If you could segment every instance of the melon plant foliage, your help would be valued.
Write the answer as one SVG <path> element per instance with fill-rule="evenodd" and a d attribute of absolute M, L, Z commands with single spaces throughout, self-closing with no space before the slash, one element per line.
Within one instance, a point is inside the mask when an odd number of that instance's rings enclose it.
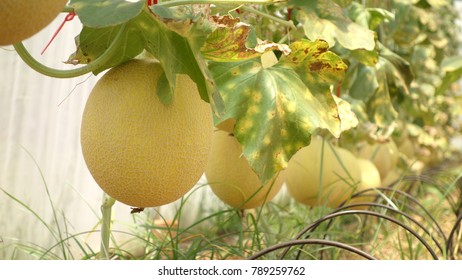
<path fill-rule="evenodd" d="M 67 63 L 90 65 L 104 56 L 104 62 L 93 65 L 92 70 L 95 75 L 146 52 L 157 58 L 166 72 L 156 91 L 164 104 L 170 103 L 176 84 L 176 74 L 188 74 L 197 85 L 201 98 L 210 103 L 213 110 L 215 126 L 232 117 L 236 122 L 233 133 L 243 147 L 243 154 L 264 185 L 286 167 L 289 160 L 301 147 L 308 146 L 312 135 L 321 134 L 340 139 L 341 145 L 350 146 L 360 141 L 381 141 L 395 137 L 399 143 L 404 134 L 409 134 L 417 147 L 433 151 L 447 152 L 449 137 L 456 133 L 454 112 L 458 112 L 455 90 L 452 86 L 462 72 L 460 59 L 451 64 L 446 58 L 457 54 L 455 18 L 452 0 L 430 1 L 395 0 L 385 1 L 320 0 L 190 1 L 135 1 L 115 0 L 109 1 L 71 0 L 68 5 L 84 26 L 76 39 L 76 51 L 68 57 Z M 279 61 L 267 68 L 262 65 L 260 58 L 265 52 L 275 52 Z"/>
<path fill-rule="evenodd" d="M 236 119 L 235 135 L 243 147 L 245 157 L 264 183 L 273 178 L 276 173 L 286 168 L 288 161 L 297 150 L 309 144 L 312 133 L 319 129 L 325 129 L 338 138 L 342 131 L 341 122 L 354 122 L 354 114 L 348 114 L 349 104 L 335 101 L 330 88 L 343 79 L 347 66 L 339 56 L 330 51 L 328 43 L 324 39 L 314 40 L 301 38 L 290 44 L 273 43 L 272 38 L 261 38 L 256 32 L 252 24 L 231 15 L 217 13 L 213 10 L 225 7 L 199 6 L 170 6 L 168 1 L 149 6 L 141 2 L 112 1 L 108 4 L 100 1 L 75 0 L 70 2 L 85 27 L 77 38 L 77 51 L 69 57 L 68 61 L 74 63 L 88 63 L 100 56 L 113 44 L 119 44 L 121 52 L 115 53 L 108 63 L 96 69 L 95 74 L 133 58 L 145 50 L 155 56 L 165 69 L 166 77 L 165 89 L 157 91 L 162 93 L 161 99 L 168 102 L 175 86 L 175 74 L 188 74 L 197 84 L 202 98 L 211 104 L 217 124 L 229 118 Z M 282 53 L 279 62 L 271 67 L 263 68 L 259 57 L 269 51 L 276 51 Z M 100 21 L 96 18 L 97 10 L 105 10 L 104 19 Z M 342 119 L 338 112 L 348 111 Z M 231 10 L 234 6 L 226 5 L 225 10 Z M 266 1 L 266 5 L 279 1 Z M 264 41 L 257 44 L 256 37 Z M 346 108 L 339 111 L 339 105 Z M 373 44 L 372 31 L 370 38 Z M 281 7 L 289 7 L 284 3 Z"/>

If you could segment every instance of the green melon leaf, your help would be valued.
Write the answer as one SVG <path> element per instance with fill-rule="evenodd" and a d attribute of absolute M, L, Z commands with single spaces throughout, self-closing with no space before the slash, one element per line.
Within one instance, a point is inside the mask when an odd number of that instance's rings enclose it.
<path fill-rule="evenodd" d="M 352 4 L 352 0 L 334 0 L 339 6 L 344 7 L 348 6 Z"/>
<path fill-rule="evenodd" d="M 302 41 L 291 44 L 291 54 L 283 58 L 276 64 L 268 68 L 264 68 L 259 58 L 236 62 L 211 62 L 209 67 L 214 77 L 225 104 L 226 112 L 221 120 L 217 120 L 215 124 L 232 117 L 237 121 L 234 130 L 234 134 L 243 147 L 243 153 L 251 166 L 259 176 L 263 184 L 272 178 L 277 172 L 286 168 L 289 160 L 296 151 L 305 146 L 309 145 L 312 134 L 321 129 L 329 130 L 334 136 L 338 137 L 342 131 L 341 118 L 345 123 L 345 127 L 351 127 L 355 123 L 349 118 L 355 118 L 354 114 L 346 112 L 349 108 L 346 102 L 341 104 L 334 99 L 331 93 L 329 84 L 338 82 L 343 76 L 346 66 L 339 57 L 328 51 L 324 41 L 311 42 L 307 41 Z M 342 116 L 339 115 L 338 102 L 341 106 Z"/>
<path fill-rule="evenodd" d="M 338 43 L 343 47 L 350 50 L 359 49 L 363 49 L 371 51 L 375 48 L 375 37 L 374 32 L 352 21 L 340 6 L 332 0 L 314 0 L 310 1 L 300 0 L 292 0 L 288 2 L 298 7 L 297 16 L 297 20 L 302 23 L 304 32 L 308 39 L 313 40 L 320 38 L 326 40 L 331 47 Z"/>
<path fill-rule="evenodd" d="M 396 44 L 401 46 L 408 47 L 414 46 L 426 40 L 428 35 L 424 32 L 422 32 L 422 26 L 426 24 L 421 21 L 426 21 L 430 15 L 423 9 L 413 5 L 407 1 L 398 1 L 393 4 L 393 8 L 395 16 L 395 20 L 389 23 L 389 32 L 388 36 L 391 36 Z"/>
<path fill-rule="evenodd" d="M 71 54 L 66 63 L 73 64 L 87 64 L 94 60 L 103 54 L 114 41 L 121 31 L 121 38 L 116 41 L 119 52 L 115 53 L 107 63 L 99 68 L 93 71 L 95 75 L 109 68 L 129 60 L 141 53 L 144 47 L 144 43 L 143 40 L 136 31 L 136 27 L 131 20 L 130 22 L 112 27 L 95 28 L 84 26 L 79 34 L 75 39 L 77 49 L 75 53 Z M 126 42 L 130 42 L 130 44 L 126 44 Z"/>
<path fill-rule="evenodd" d="M 444 93 L 453 83 L 459 80 L 462 75 L 462 56 L 454 56 L 446 58 L 442 61 L 442 65 L 441 65 L 443 72 L 444 70 L 444 75 L 442 80 L 441 85 L 438 86 L 437 91 L 436 93 L 440 95 Z"/>
<path fill-rule="evenodd" d="M 370 16 L 369 17 L 369 28 L 373 30 L 379 26 L 381 22 L 391 22 L 395 20 L 395 15 L 391 12 L 384 9 L 378 8 L 368 8 L 366 9 Z"/>
<path fill-rule="evenodd" d="M 164 70 L 166 79 L 161 88 L 166 89 L 158 92 L 159 98 L 167 105 L 171 99 L 176 85 L 176 74 L 188 74 L 196 84 L 202 99 L 210 103 L 216 114 L 221 114 L 224 109 L 223 103 L 208 68 L 205 60 L 202 56 L 200 49 L 209 34 L 213 31 L 212 27 L 201 13 L 192 11 L 188 14 L 184 13 L 175 13 L 174 9 L 169 12 L 163 9 L 156 9 L 168 18 L 164 18 L 154 12 L 147 9 L 141 11 L 137 16 L 122 24 L 100 28 L 95 28 L 84 26 L 82 33 L 76 40 L 78 45 L 77 50 L 69 59 L 68 63 L 87 63 L 102 55 L 109 46 L 114 43 L 117 33 L 122 32 L 117 42 L 119 51 L 114 54 L 107 64 L 103 65 L 94 72 L 95 74 L 133 58 L 145 50 L 159 60 Z M 168 91 L 166 86 L 171 87 Z"/>
<path fill-rule="evenodd" d="M 182 10 L 181 13 L 172 8 L 168 14 L 163 7 L 162 10 L 155 9 L 150 12 L 144 10 L 137 18 L 138 28 L 145 40 L 145 49 L 157 58 L 164 69 L 169 84 L 171 88 L 170 92 L 174 92 L 177 74 L 188 74 L 197 86 L 202 99 L 210 103 L 215 113 L 220 115 L 224 109 L 222 101 L 212 77 L 207 67 L 206 62 L 201 53 L 200 49 L 209 34 L 213 31 L 212 27 L 200 11 L 188 10 Z M 157 14 L 159 11 L 168 18 L 164 18 Z M 168 97 L 160 99 L 168 101 Z"/>
<path fill-rule="evenodd" d="M 348 15 L 350 19 L 364 27 L 368 28 L 372 30 L 376 29 L 383 21 L 387 22 L 391 22 L 395 19 L 395 15 L 391 12 L 384 9 L 378 8 L 367 8 L 361 4 L 354 1 L 347 9 Z"/>
<path fill-rule="evenodd" d="M 370 51 L 362 49 L 357 49 L 349 52 L 350 56 L 365 65 L 369 66 L 373 66 L 378 62 L 379 58 L 378 52 L 376 50 L 372 51 Z"/>
<path fill-rule="evenodd" d="M 172 103 L 173 99 L 174 92 L 172 92 L 172 88 L 171 88 L 164 72 L 159 78 L 158 82 L 156 86 L 156 92 L 158 96 L 162 103 L 166 105 L 170 105 Z"/>
<path fill-rule="evenodd" d="M 410 85 L 413 79 L 413 75 L 409 63 L 405 60 L 380 44 L 379 60 L 377 64 L 372 66 L 368 66 L 357 63 L 351 67 L 347 77 L 346 82 L 343 88 L 348 92 L 350 96 L 365 103 L 370 120 L 382 128 L 392 125 L 398 115 L 393 103 L 398 103 L 402 100 L 410 95 L 409 91 Z"/>
<path fill-rule="evenodd" d="M 143 0 L 134 1 L 118 0 L 71 0 L 69 4 L 75 11 L 84 26 L 98 28 L 118 25 L 126 22 L 140 14 L 147 3 Z"/>

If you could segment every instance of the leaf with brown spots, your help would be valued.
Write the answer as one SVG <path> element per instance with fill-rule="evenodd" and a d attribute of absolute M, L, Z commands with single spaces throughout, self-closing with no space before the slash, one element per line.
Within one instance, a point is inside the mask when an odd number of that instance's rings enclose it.
<path fill-rule="evenodd" d="M 332 52 L 328 51 L 329 46 L 325 40 L 317 40 L 313 42 L 306 40 L 301 40 L 290 45 L 291 53 L 287 56 L 281 58 L 280 63 L 288 66 L 294 69 L 299 74 L 300 78 L 313 93 L 330 91 L 329 87 L 339 81 L 343 79 L 347 66 L 342 60 L 342 59 Z M 333 98 L 331 102 L 333 105 Z"/>
<path fill-rule="evenodd" d="M 243 147 L 243 153 L 263 183 L 271 179 L 277 172 L 286 168 L 289 160 L 293 154 L 303 147 L 309 145 L 312 134 L 321 128 L 329 131 L 338 138 L 342 130 L 341 121 L 349 122 L 342 127 L 351 127 L 353 123 L 350 119 L 354 114 L 349 115 L 346 111 L 350 110 L 346 103 L 334 100 L 329 87 L 331 82 L 335 83 L 342 78 L 346 67 L 338 56 L 328 51 L 325 42 L 321 41 L 313 42 L 302 41 L 291 44 L 291 54 L 270 67 L 264 68 L 259 58 L 227 63 L 211 62 L 209 66 L 224 102 L 226 108 L 226 112 L 222 119 L 234 118 L 236 122 L 233 132 Z M 342 116 L 340 116 L 337 103 L 342 105 Z"/>
<path fill-rule="evenodd" d="M 215 24 L 216 28 L 208 37 L 201 49 L 202 56 L 207 59 L 220 62 L 227 62 L 244 60 L 259 57 L 265 52 L 277 50 L 287 54 L 291 52 L 287 45 L 264 41 L 264 42 L 257 44 L 254 48 L 247 47 L 248 39 L 251 32 L 251 26 L 242 22 L 237 18 L 231 18 L 228 16 L 222 16 L 220 17 L 212 17 Z"/>

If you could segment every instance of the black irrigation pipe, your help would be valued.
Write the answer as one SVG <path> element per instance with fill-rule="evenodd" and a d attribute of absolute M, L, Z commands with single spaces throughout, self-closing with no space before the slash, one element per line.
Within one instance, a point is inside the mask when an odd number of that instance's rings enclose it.
<path fill-rule="evenodd" d="M 401 215 L 410 220 L 424 231 L 428 235 L 429 235 L 440 251 L 444 255 L 445 250 L 441 244 L 424 226 L 409 215 L 402 211 L 396 209 L 390 206 L 384 204 L 374 203 L 361 203 L 360 205 L 354 204 L 348 205 L 336 210 L 336 212 L 357 206 L 364 206 L 373 207 L 384 208 L 399 215 Z M 435 221 L 433 226 L 430 227 L 436 229 L 436 233 L 443 239 L 443 244 L 447 247 L 447 239 L 444 233 L 439 226 Z M 415 213 L 421 217 L 425 219 L 425 217 L 418 212 L 415 208 L 408 206 L 407 207 L 409 211 Z M 365 224 L 369 216 L 366 216 L 364 223 Z M 331 221 L 328 222 L 331 223 Z"/>
<path fill-rule="evenodd" d="M 356 204 L 348 205 L 344 205 L 349 201 L 345 201 L 333 212 L 337 212 L 345 209 L 352 208 L 356 206 L 360 206 L 377 207 L 385 208 L 391 211 L 404 216 L 416 224 L 426 232 L 432 239 L 436 244 L 443 254 L 444 251 L 441 245 L 421 224 L 411 217 L 403 212 L 393 208 L 384 206 L 386 204 L 380 204 L 376 203 L 374 204 L 370 204 L 354 205 Z M 447 239 L 443 231 L 437 222 L 425 208 L 422 204 L 421 204 L 412 196 L 407 193 L 400 190 L 393 189 L 387 188 L 374 188 L 384 191 L 391 191 L 400 195 L 405 196 L 420 207 L 425 213 L 433 222 L 433 226 L 441 237 L 443 238 L 445 244 L 447 244 Z M 372 192 L 376 193 L 373 188 L 368 189 L 355 193 L 351 198 L 366 196 L 365 193 Z M 424 215 L 421 214 L 418 210 L 413 207 L 408 206 L 406 207 L 414 213 L 425 219 Z M 367 195 L 376 197 L 376 202 L 381 196 L 377 194 L 375 195 Z M 330 220 L 328 227 L 329 227 L 333 220 Z"/>
<path fill-rule="evenodd" d="M 313 228 L 315 228 L 325 221 L 330 220 L 334 218 L 346 215 L 355 214 L 360 214 L 373 216 L 387 220 L 400 226 L 405 229 L 417 238 L 425 247 L 435 260 L 439 258 L 426 240 L 422 238 L 419 234 L 409 227 L 408 226 L 393 218 L 382 214 L 367 210 L 348 210 L 341 212 L 335 212 L 325 216 L 319 219 L 307 227 L 300 233 L 296 236 L 299 238 L 305 234 Z M 288 253 L 288 249 L 283 252 L 281 259 Z"/>
<path fill-rule="evenodd" d="M 295 246 L 314 245 L 320 245 L 331 246 L 343 249 L 356 254 L 365 258 L 369 260 L 377 260 L 376 258 L 365 252 L 355 247 L 340 242 L 320 239 L 297 239 L 299 240 L 294 240 L 278 244 L 267 248 L 253 255 L 248 258 L 250 260 L 254 260 L 259 258 L 267 254 L 280 249 L 286 248 L 287 252 L 291 247 Z M 286 254 L 280 257 L 282 259 Z"/>
<path fill-rule="evenodd" d="M 456 233 L 460 228 L 462 221 L 462 214 L 460 214 L 454 225 L 454 226 L 451 231 L 448 238 L 447 255 L 454 259 L 455 257 L 456 252 L 454 251 L 455 247 L 453 244 L 453 242 L 457 237 Z"/>
<path fill-rule="evenodd" d="M 337 213 L 347 209 L 360 206 L 374 207 L 381 207 L 404 216 L 413 222 L 425 232 L 425 233 L 429 235 L 436 245 L 440 250 L 442 254 L 444 254 L 444 250 L 439 242 L 433 237 L 429 231 L 424 228 L 421 224 L 411 217 L 403 212 L 391 207 L 382 204 L 374 203 L 356 203 L 358 204 L 353 204 L 338 208 L 332 213 Z M 312 224 L 314 226 L 309 230 L 312 234 L 316 228 L 320 225 L 320 223 L 316 225 Z M 331 218 L 328 222 L 327 228 L 329 228 L 333 221 Z M 302 231 L 296 238 L 301 238 L 303 234 L 307 233 Z M 355 210 L 350 210 L 352 211 L 347 210 L 351 214 L 356 214 Z M 404 228 L 407 228 L 400 222 L 397 224 Z M 421 239 L 416 236 L 417 239 L 422 242 L 423 238 Z M 326 233 L 323 237 L 324 238 L 328 237 Z M 307 238 L 311 235 L 309 234 L 304 238 Z M 366 220 L 367 218 L 369 216 L 366 216 Z M 379 214 L 382 215 L 386 214 Z"/>
<path fill-rule="evenodd" d="M 443 239 L 444 239 L 445 243 L 447 242 L 447 238 L 444 232 L 439 224 L 429 211 L 413 196 L 403 191 L 387 188 L 376 188 L 379 190 L 386 192 L 388 191 L 403 196 L 407 199 L 411 200 L 419 208 L 423 211 L 423 215 L 419 210 L 412 207 L 407 204 L 406 207 L 407 209 L 425 219 L 425 215 L 428 219 L 430 219 L 432 223 L 436 230 Z M 353 195 L 353 197 L 355 197 L 360 194 L 368 190 L 363 191 L 357 193 L 357 194 Z M 381 197 L 378 194 L 377 197 Z M 369 189 L 369 190 L 373 190 L 374 189 Z"/>
<path fill-rule="evenodd" d="M 429 175 L 438 174 L 438 171 L 443 171 L 439 169 L 432 173 L 428 171 L 420 175 L 408 175 L 404 176 L 401 178 L 394 181 L 391 185 L 394 185 L 401 181 L 414 182 L 419 181 L 427 183 L 432 185 L 436 187 L 441 194 L 445 194 L 447 190 L 443 187 L 447 185 L 447 183 L 438 181 L 431 176 Z M 458 216 L 457 208 L 458 202 L 454 200 L 455 199 L 450 196 L 446 196 L 445 198 L 448 202 L 452 208 L 453 212 Z M 453 180 L 458 179 L 456 180 L 458 181 L 454 183 L 458 186 L 454 189 L 459 190 L 459 192 L 462 192 L 462 185 L 458 183 L 461 179 L 462 178 L 457 179 L 457 178 L 453 178 Z"/>
<path fill-rule="evenodd" d="M 437 190 L 442 194 L 445 194 L 445 198 L 448 202 L 452 210 L 456 217 L 459 215 L 462 208 L 461 209 L 462 197 L 462 186 L 457 186 L 459 187 L 454 190 L 459 192 L 459 194 L 458 195 L 452 196 L 447 194 L 447 190 L 442 187 Z M 458 197 L 457 201 L 456 198 L 456 197 Z"/>
<path fill-rule="evenodd" d="M 374 257 L 359 249 L 349 245 L 339 242 L 322 239 L 299 239 L 309 231 L 312 233 L 319 225 L 325 221 L 329 221 L 329 227 L 334 218 L 351 214 L 362 214 L 368 217 L 373 216 L 387 220 L 403 228 L 409 232 L 421 242 L 436 261 L 438 257 L 435 252 L 430 246 L 425 239 L 412 229 L 398 220 L 383 214 L 367 210 L 345 210 L 347 209 L 360 206 L 377 207 L 385 208 L 390 211 L 403 216 L 414 223 L 426 233 L 430 236 L 442 253 L 445 254 L 441 245 L 436 239 L 423 225 L 407 214 L 401 211 L 387 205 L 376 203 L 360 203 L 348 205 L 344 202 L 332 213 L 321 218 L 314 222 L 299 233 L 294 240 L 269 247 L 250 257 L 250 259 L 256 259 L 266 254 L 279 249 L 285 248 L 281 256 L 281 260 L 286 256 L 292 246 L 300 245 L 302 249 L 304 245 L 313 244 L 331 246 L 341 248 L 357 254 L 367 259 L 375 259 Z M 444 232 L 437 221 L 425 207 L 414 197 L 406 192 L 392 188 L 391 187 L 401 181 L 414 182 L 419 181 L 435 185 L 439 191 L 445 190 L 440 187 L 440 182 L 431 177 L 431 172 L 416 176 L 404 176 L 392 183 L 388 187 L 374 188 L 384 192 L 392 192 L 408 199 L 417 205 L 424 213 L 423 215 L 417 208 L 407 206 L 407 208 L 423 218 L 426 216 L 432 221 L 433 225 L 446 244 L 446 255 L 454 256 L 454 248 L 452 244 L 458 230 L 462 221 L 462 215 L 459 208 L 460 203 L 453 200 L 448 196 L 446 198 L 458 218 L 447 239 Z M 356 193 L 353 197 L 365 196 L 365 193 L 373 190 L 373 188 Z M 297 259 L 300 258 L 301 250 L 297 254 Z M 379 198 L 379 193 L 374 197 Z"/>
<path fill-rule="evenodd" d="M 438 184 L 434 183 L 436 184 L 432 184 L 440 193 L 441 194 L 445 194 L 445 199 L 449 204 L 452 210 L 455 214 L 457 217 L 457 206 L 458 202 L 452 196 L 448 195 L 447 194 L 447 189 L 445 189 L 445 186 Z M 430 182 L 430 180 L 426 181 L 423 182 Z M 457 191 L 457 188 L 456 189 Z"/>
<path fill-rule="evenodd" d="M 338 212 L 352 208 L 360 206 L 375 207 L 383 208 L 395 213 L 403 216 L 414 223 L 420 228 L 428 235 L 430 236 L 433 241 L 440 250 L 442 254 L 444 254 L 444 250 L 440 243 L 439 242 L 431 233 L 428 229 L 427 229 L 420 223 L 409 215 L 404 212 L 387 205 L 376 203 L 356 203 L 358 204 L 353 204 L 344 206 L 335 210 L 334 213 Z M 446 238 L 443 232 L 442 236 L 444 239 L 446 245 L 448 243 L 447 242 Z"/>
<path fill-rule="evenodd" d="M 418 206 L 424 213 L 432 222 L 434 225 L 436 229 L 444 240 L 445 243 L 447 243 L 447 238 L 438 222 L 436 220 L 426 208 L 413 196 L 403 191 L 391 188 L 381 187 L 379 188 L 374 188 L 383 192 L 392 192 L 395 194 L 397 194 L 405 197 Z M 368 189 L 361 191 L 352 196 L 352 198 L 358 196 L 363 193 L 374 190 L 375 189 Z M 415 213 L 424 218 L 424 215 L 420 214 L 418 210 L 412 207 L 408 206 L 406 207 L 411 210 Z M 340 206 L 341 208 L 345 202 Z M 376 196 L 380 197 L 379 195 Z"/>

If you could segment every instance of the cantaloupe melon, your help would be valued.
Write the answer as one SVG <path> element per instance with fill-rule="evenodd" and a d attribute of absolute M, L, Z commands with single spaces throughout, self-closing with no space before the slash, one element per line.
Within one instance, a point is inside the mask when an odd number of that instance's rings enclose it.
<path fill-rule="evenodd" d="M 17 43 L 30 37 L 37 33 L 53 21 L 63 9 L 68 0 L 43 0 L 39 1 L 29 0 L 2 0 L 0 3 L 0 46 L 8 45 Z"/>
<path fill-rule="evenodd" d="M 211 109 L 208 103 L 201 100 L 195 83 L 186 75 L 178 75 L 176 87 L 172 103 L 167 106 L 161 102 L 156 92 L 156 85 L 163 72 L 161 65 L 153 60 L 132 60 L 108 71 L 96 84 L 89 97 L 84 110 L 81 127 L 81 142 L 84 159 L 95 180 L 104 191 L 116 200 L 135 207 L 150 207 L 164 205 L 179 199 L 195 185 L 205 171 L 211 146 L 213 127 Z"/>
<path fill-rule="evenodd" d="M 286 173 L 287 178 L 286 182 L 288 191 L 297 201 L 310 206 L 315 206 L 324 205 L 333 208 L 339 206 L 342 202 L 346 200 L 359 188 L 361 180 L 361 171 L 356 158 L 352 153 L 345 149 L 331 146 L 320 138 L 313 137 L 310 145 L 301 149 L 293 156 L 289 162 Z"/>
<path fill-rule="evenodd" d="M 284 181 L 284 173 L 281 174 L 262 187 L 260 180 L 256 173 L 252 170 L 247 160 L 242 154 L 242 147 L 233 135 L 225 131 L 218 130 L 214 132 L 212 148 L 209 162 L 205 174 L 210 187 L 217 197 L 227 204 L 235 208 L 246 209 L 258 207 L 271 200 L 280 190 Z"/>

